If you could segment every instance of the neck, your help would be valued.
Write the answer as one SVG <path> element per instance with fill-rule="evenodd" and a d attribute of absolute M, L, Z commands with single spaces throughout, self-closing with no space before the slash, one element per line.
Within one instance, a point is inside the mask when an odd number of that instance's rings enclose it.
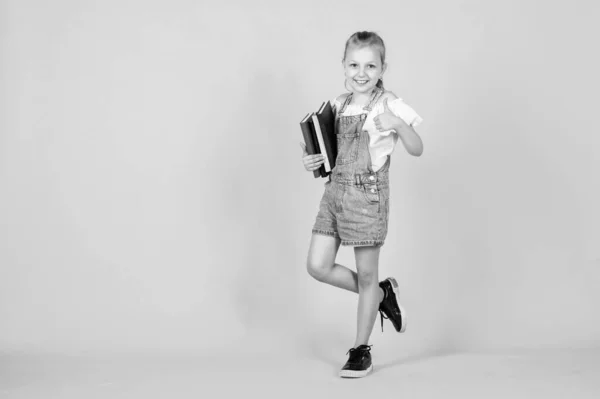
<path fill-rule="evenodd" d="M 357 93 L 353 92 L 351 93 L 352 97 L 351 103 L 361 105 L 365 105 L 369 102 L 371 98 L 378 89 L 379 88 L 375 87 L 369 92 L 365 93 Z"/>

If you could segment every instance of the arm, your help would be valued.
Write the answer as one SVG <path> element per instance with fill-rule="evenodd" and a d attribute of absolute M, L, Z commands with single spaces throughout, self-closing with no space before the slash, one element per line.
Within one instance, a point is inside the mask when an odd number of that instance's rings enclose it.
<path fill-rule="evenodd" d="M 407 151 L 411 155 L 416 156 L 420 156 L 423 152 L 423 144 L 422 140 L 413 127 L 407 124 L 400 118 L 396 118 L 400 121 L 393 126 L 393 130 L 395 130 L 402 142 Z"/>
<path fill-rule="evenodd" d="M 414 156 L 420 156 L 423 152 L 423 142 L 418 134 L 411 125 L 409 125 L 401 118 L 397 116 L 390 110 L 387 103 L 388 98 L 394 100 L 398 97 L 391 93 L 386 93 L 383 102 L 384 112 L 376 117 L 374 118 L 377 130 L 382 131 L 393 130 L 399 137 L 408 153 Z"/>

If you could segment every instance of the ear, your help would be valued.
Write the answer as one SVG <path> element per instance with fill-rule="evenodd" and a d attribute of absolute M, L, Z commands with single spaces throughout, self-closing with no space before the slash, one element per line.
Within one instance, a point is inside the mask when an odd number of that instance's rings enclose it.
<path fill-rule="evenodd" d="M 382 74 L 386 71 L 387 67 L 387 63 L 384 63 L 382 66 Z"/>

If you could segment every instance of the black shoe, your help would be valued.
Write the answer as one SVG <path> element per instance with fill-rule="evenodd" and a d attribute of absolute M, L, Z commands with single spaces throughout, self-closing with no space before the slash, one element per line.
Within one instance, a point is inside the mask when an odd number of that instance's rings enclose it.
<path fill-rule="evenodd" d="M 399 302 L 399 294 L 398 285 L 395 279 L 390 277 L 378 284 L 384 292 L 384 298 L 380 304 L 379 309 L 381 320 L 382 332 L 383 330 L 383 318 L 389 319 L 392 323 L 397 332 L 403 333 L 406 328 L 406 314 Z"/>
<path fill-rule="evenodd" d="M 356 348 L 352 348 L 348 351 L 349 359 L 340 371 L 338 376 L 348 378 L 357 378 L 364 377 L 370 373 L 373 369 L 370 352 L 371 346 L 367 345 L 361 345 Z"/>

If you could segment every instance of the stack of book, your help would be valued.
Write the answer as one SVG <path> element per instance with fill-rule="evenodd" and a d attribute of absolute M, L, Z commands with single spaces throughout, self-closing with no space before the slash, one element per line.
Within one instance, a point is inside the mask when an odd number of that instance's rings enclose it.
<path fill-rule="evenodd" d="M 305 142 L 306 150 L 309 155 L 318 154 L 323 154 L 325 158 L 324 163 L 317 169 L 313 173 L 315 178 L 326 177 L 330 175 L 335 165 L 337 154 L 337 141 L 335 131 L 335 117 L 330 102 L 328 101 L 322 103 L 318 111 L 309 113 L 304 117 L 300 123 L 301 131 Z"/>

